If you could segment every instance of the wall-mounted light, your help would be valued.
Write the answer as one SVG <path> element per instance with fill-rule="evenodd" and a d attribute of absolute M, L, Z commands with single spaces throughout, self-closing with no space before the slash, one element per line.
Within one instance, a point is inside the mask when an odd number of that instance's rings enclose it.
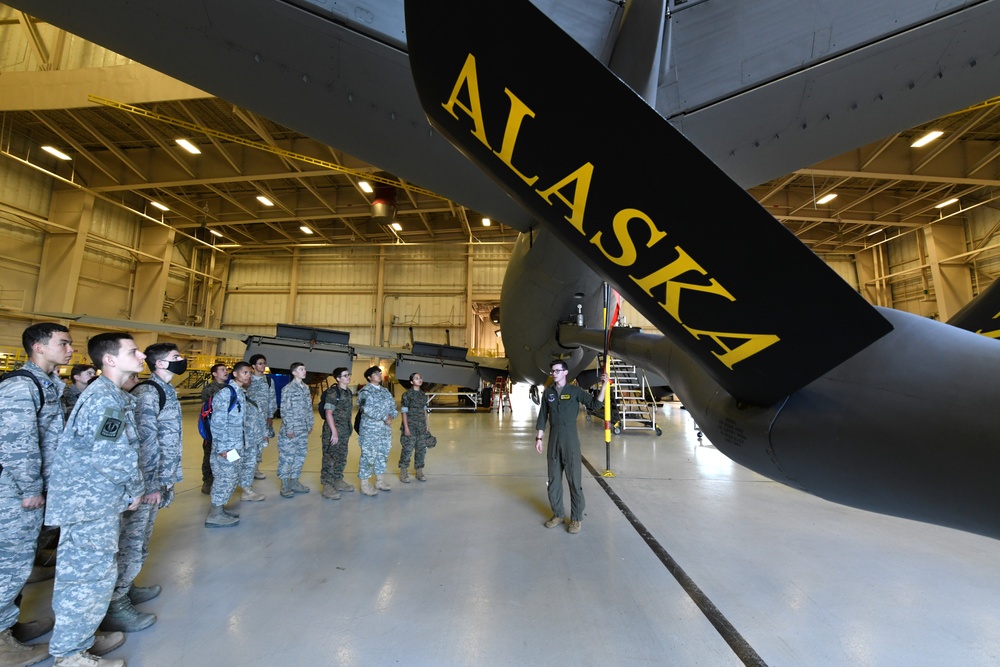
<path fill-rule="evenodd" d="M 911 147 L 916 148 L 922 147 L 928 144 L 943 135 L 943 132 L 935 130 L 929 132 L 918 139 L 911 144 Z"/>
<path fill-rule="evenodd" d="M 364 192 L 370 194 L 374 192 L 373 187 L 366 181 L 360 181 L 358 184 L 359 188 Z"/>
<path fill-rule="evenodd" d="M 263 195 L 259 195 L 255 198 L 264 206 L 271 207 L 275 205 L 270 199 Z"/>
<path fill-rule="evenodd" d="M 72 159 L 71 157 L 51 146 L 42 146 L 41 148 L 45 151 L 59 159 L 62 160 L 68 161 Z"/>
<path fill-rule="evenodd" d="M 300 226 L 300 230 L 304 232 L 305 233 L 310 235 L 314 233 L 312 229 L 307 226 L 303 225 L 304 226 Z"/>
<path fill-rule="evenodd" d="M 397 222 L 393 222 L 391 225 L 392 229 L 396 231 L 401 231 L 402 229 L 401 224 Z"/>
<path fill-rule="evenodd" d="M 960 200 L 957 198 L 952 198 L 935 205 L 934 209 L 935 208 L 940 209 L 949 206 L 958 202 Z"/>
<path fill-rule="evenodd" d="M 200 150 L 197 146 L 187 139 L 183 138 L 174 139 L 176 143 L 183 148 L 188 152 L 195 155 L 201 154 Z"/>
<path fill-rule="evenodd" d="M 157 201 L 151 201 L 152 206 L 153 206 L 162 211 L 169 211 L 170 209 L 165 205 Z"/>
<path fill-rule="evenodd" d="M 483 218 L 482 219 L 482 225 L 486 227 L 490 227 L 492 223 L 490 218 L 486 217 L 485 217 Z"/>
<path fill-rule="evenodd" d="M 817 205 L 827 204 L 838 196 L 836 193 L 829 193 L 815 201 Z"/>

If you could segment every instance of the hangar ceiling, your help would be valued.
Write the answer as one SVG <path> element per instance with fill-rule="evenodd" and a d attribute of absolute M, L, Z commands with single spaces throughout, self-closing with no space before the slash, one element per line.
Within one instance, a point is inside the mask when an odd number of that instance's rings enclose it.
<path fill-rule="evenodd" d="M 125 107 L 103 104 L 83 108 L 3 111 L 0 117 L 0 149 L 102 196 L 140 210 L 234 254 L 306 246 L 359 243 L 428 243 L 513 241 L 517 233 L 496 220 L 484 227 L 481 214 L 444 199 L 251 112 L 216 98 L 206 97 Z M 955 220 L 972 206 L 996 206 L 1000 181 L 1000 116 L 996 100 L 991 100 L 751 188 L 749 192 L 801 240 L 820 255 L 846 255 L 945 220 Z M 0 5 L 7 24 L 18 22 L 44 64 L 59 45 L 46 42 L 27 16 Z M 395 218 L 373 218 L 373 202 L 395 199 Z M 74 159 L 65 163 L 40 152 L 43 143 L 58 147 Z M 914 140 L 933 128 L 944 134 L 922 148 L 910 147 Z M 727 215 L 711 206 L 711 183 L 704 183 L 705 216 Z M 174 142 L 183 136 L 199 147 L 201 155 L 192 155 Z M 656 179 L 650 164 L 636 170 L 637 179 Z M 14 135 L 28 140 L 22 155 L 12 148 Z M 360 189 L 363 179 L 375 187 L 371 194 Z M 153 200 L 169 208 L 166 212 L 151 208 Z M 826 194 L 837 195 L 831 202 L 817 203 Z M 957 202 L 937 208 L 952 198 Z"/>

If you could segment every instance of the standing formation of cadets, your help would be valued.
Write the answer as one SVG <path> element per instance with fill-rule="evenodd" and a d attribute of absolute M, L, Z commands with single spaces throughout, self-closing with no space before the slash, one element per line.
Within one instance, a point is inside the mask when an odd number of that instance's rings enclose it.
<path fill-rule="evenodd" d="M 187 371 L 187 362 L 173 343 L 157 343 L 140 352 L 130 333 L 104 333 L 89 339 L 88 352 L 94 365 L 74 365 L 69 387 L 56 372 L 74 353 L 68 328 L 53 322 L 28 326 L 21 339 L 29 359 L 21 368 L 0 378 L 0 667 L 25 667 L 54 655 L 54 667 L 124 667 L 124 660 L 101 657 L 125 643 L 125 633 L 143 630 L 156 622 L 156 616 L 134 608 L 160 595 L 160 585 L 138 586 L 134 583 L 149 553 L 149 545 L 158 511 L 170 505 L 182 476 L 182 410 L 171 380 Z M 243 488 L 239 501 L 256 502 L 266 499 L 253 489 L 254 480 L 265 478 L 258 468 L 262 449 L 274 435 L 272 421 L 277 409 L 276 392 L 263 355 L 254 355 L 249 362 L 237 362 L 229 375 L 223 363 L 211 367 L 212 380 L 203 390 L 199 428 L 203 429 L 202 492 L 211 496 L 206 527 L 227 527 L 239 524 L 239 512 L 226 507 L 238 485 Z M 427 425 L 428 401 L 419 372 L 412 374 L 398 411 L 391 392 L 382 386 L 382 370 L 376 365 L 364 371 L 368 383 L 358 391 L 359 477 L 361 494 L 371 496 L 391 488 L 384 476 L 392 441 L 391 422 L 401 413 L 399 477 L 408 484 L 411 455 L 416 479 L 423 483 L 427 449 L 437 444 Z M 541 453 L 543 429 L 552 426 L 548 446 L 549 500 L 554 514 L 544 525 L 551 528 L 564 522 L 561 476 L 567 476 L 572 502 L 568 532 L 579 532 L 584 508 L 576 420 L 579 402 L 593 408 L 607 391 L 607 377 L 597 398 L 566 383 L 566 363 L 552 363 L 553 384 L 545 390 L 538 417 L 536 447 Z M 315 417 L 304 364 L 291 364 L 292 381 L 282 390 L 277 472 L 283 498 L 310 491 L 300 481 Z M 355 488 L 344 480 L 352 413 L 351 372 L 342 366 L 332 371 L 336 384 L 323 393 L 318 405 L 322 423 L 322 498 L 335 499 Z M 18 623 L 20 594 L 39 558 L 58 539 L 52 605 L 56 617 Z M 152 375 L 144 382 L 136 380 L 145 362 Z M 52 630 L 50 643 L 26 644 Z"/>

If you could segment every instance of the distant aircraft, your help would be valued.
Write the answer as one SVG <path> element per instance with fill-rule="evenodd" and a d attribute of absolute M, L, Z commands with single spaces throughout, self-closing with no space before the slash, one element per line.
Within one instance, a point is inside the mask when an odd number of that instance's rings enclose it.
<path fill-rule="evenodd" d="M 568 354 L 577 370 L 590 361 L 604 332 L 563 324 L 582 312 L 587 325 L 597 322 L 599 285 L 606 277 L 668 335 L 614 336 L 614 351 L 664 375 L 720 451 L 764 475 L 838 502 L 1000 537 L 1000 490 L 994 479 L 1000 458 L 992 415 L 1000 395 L 997 341 L 942 324 L 867 305 L 740 190 L 999 93 L 1000 63 L 995 44 L 1000 21 L 1000 2 L 800 0 L 630 0 L 410 2 L 405 26 L 402 0 L 358 0 L 351 4 L 300 0 L 183 1 L 151 4 L 112 0 L 8 0 L 18 8 L 279 122 L 523 231 L 505 280 L 501 324 L 512 371 L 519 378 L 540 383 L 553 354 Z M 420 87 L 438 131 L 427 128 L 410 65 L 440 57 L 440 67 Z M 478 137 L 467 60 L 473 52 L 483 125 Z M 713 210 L 727 210 L 726 220 L 712 219 L 689 203 L 719 196 Z M 719 188 L 692 190 L 688 169 L 711 175 Z M 487 171 L 474 169 L 440 134 L 459 141 Z M 618 73 L 641 98 L 610 79 L 605 65 Z M 636 197 L 612 197 L 612 182 Z M 585 207 L 580 197 L 584 183 L 594 189 Z M 499 170 L 504 187 L 485 174 Z M 650 127 L 653 139 L 632 131 Z M 673 207 L 685 215 L 662 218 Z M 556 128 L 539 138 L 537 128 Z"/>

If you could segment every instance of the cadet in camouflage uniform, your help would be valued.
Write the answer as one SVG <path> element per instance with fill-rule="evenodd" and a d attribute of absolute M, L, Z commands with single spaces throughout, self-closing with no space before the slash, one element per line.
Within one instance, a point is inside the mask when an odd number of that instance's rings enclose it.
<path fill-rule="evenodd" d="M 66 417 L 68 417 L 80 395 L 89 383 L 96 375 L 96 370 L 92 365 L 86 364 L 77 364 L 72 367 L 70 374 L 70 385 L 63 391 L 61 400 L 64 411 Z"/>
<path fill-rule="evenodd" d="M 381 385 L 382 373 L 378 365 L 365 370 L 365 376 L 369 383 L 359 391 L 358 400 L 359 409 L 362 413 L 359 436 L 361 451 L 358 476 L 361 481 L 361 492 L 365 495 L 376 495 L 379 490 L 390 491 L 392 487 L 383 479 L 392 442 L 391 422 L 398 414 L 395 402 L 390 392 Z M 376 477 L 376 483 L 373 487 L 369 482 L 373 471 Z"/>
<path fill-rule="evenodd" d="M 244 420 L 244 436 L 246 455 L 239 461 L 240 465 L 238 481 L 242 489 L 241 502 L 256 502 L 265 500 L 266 496 L 253 490 L 257 460 L 252 452 L 260 452 L 267 441 L 266 432 L 266 421 L 261 410 L 249 393 L 246 396 L 246 408 Z"/>
<path fill-rule="evenodd" d="M 47 644 L 25 646 L 18 641 L 17 622 L 19 611 L 16 600 L 31 571 L 39 535 L 43 523 L 46 486 L 43 469 L 48 470 L 64 421 L 59 397 L 65 385 L 56 372 L 57 367 L 68 362 L 74 351 L 67 327 L 54 323 L 40 323 L 27 328 L 22 335 L 22 343 L 30 360 L 21 368 L 32 377 L 11 376 L 0 383 L 0 453 L 0 605 L 0 664 L 32 664 L 48 657 Z M 51 628 L 51 618 L 35 622 L 43 634 Z"/>
<path fill-rule="evenodd" d="M 337 384 L 324 392 L 322 402 L 323 421 L 322 434 L 322 457 L 321 480 L 323 487 L 322 497 L 332 499 L 339 499 L 341 491 L 354 492 L 353 486 L 343 480 L 343 474 L 346 464 L 349 440 L 352 429 L 352 413 L 353 395 L 348 387 L 351 377 L 350 371 L 343 366 L 333 370 L 333 375 Z"/>
<path fill-rule="evenodd" d="M 156 623 L 156 615 L 136 611 L 132 605 L 153 599 L 161 592 L 160 586 L 134 587 L 133 583 L 148 556 L 148 549 L 159 508 L 172 502 L 174 485 L 182 480 L 181 466 L 182 440 L 181 407 L 171 379 L 186 372 L 187 364 L 173 343 L 156 343 L 145 348 L 146 363 L 152 373 L 149 380 L 136 386 L 131 393 L 136 403 L 135 414 L 140 442 L 139 465 L 146 492 L 138 509 L 123 513 L 117 561 L 118 576 L 107 613 L 101 625 L 102 630 L 136 632 Z"/>
<path fill-rule="evenodd" d="M 47 522 L 61 528 L 53 596 L 53 609 L 57 618 L 50 643 L 50 652 L 56 659 L 53 666 L 80 665 L 124 665 L 124 661 L 106 661 L 94 658 L 87 650 L 96 644 L 94 634 L 108 607 L 117 577 L 116 561 L 122 512 L 138 508 L 145 493 L 138 462 L 139 439 L 134 416 L 134 399 L 119 389 L 129 374 L 140 372 L 144 356 L 128 333 L 108 333 L 95 336 L 88 343 L 89 356 L 103 373 L 81 395 L 60 438 L 52 469 L 46 513 Z M 101 637 L 102 642 L 114 639 L 119 643 L 125 641 L 121 632 Z"/>
<path fill-rule="evenodd" d="M 582 487 L 580 444 L 576 425 L 580 403 L 592 411 L 603 402 L 608 383 L 607 378 L 602 376 L 603 383 L 598 398 L 578 386 L 566 384 L 568 366 L 561 360 L 556 360 L 549 365 L 555 382 L 544 390 L 536 423 L 536 450 L 541 454 L 544 428 L 547 418 L 551 426 L 547 449 L 548 497 L 554 515 L 543 524 L 549 529 L 564 522 L 562 479 L 564 471 L 570 488 L 571 504 L 570 522 L 567 531 L 574 534 L 579 533 L 585 504 Z"/>
<path fill-rule="evenodd" d="M 283 388 L 281 402 L 281 426 L 278 436 L 278 459 L 277 474 L 282 484 L 280 494 L 284 497 L 290 497 L 297 493 L 308 493 L 310 489 L 299 482 L 308 449 L 308 438 L 315 423 L 310 390 L 304 381 L 307 373 L 306 367 L 300 362 L 295 362 L 289 367 L 293 380 Z"/>
<path fill-rule="evenodd" d="M 228 370 L 225 364 L 214 364 L 210 369 L 212 380 L 203 387 L 201 393 L 201 400 L 203 404 L 210 400 L 216 392 L 228 385 Z M 203 478 L 202 494 L 210 495 L 213 478 L 211 467 L 211 439 L 203 440 L 202 480 Z"/>
<path fill-rule="evenodd" d="M 427 480 L 423 471 L 428 443 L 431 436 L 427 424 L 427 396 L 422 390 L 422 377 L 418 372 L 410 375 L 411 388 L 402 394 L 400 411 L 402 416 L 400 441 L 401 449 L 399 461 L 400 482 L 409 483 L 408 469 L 411 455 L 416 450 L 413 458 L 416 478 L 422 482 Z"/>
<path fill-rule="evenodd" d="M 236 488 L 241 467 L 240 460 L 230 461 L 227 455 L 232 451 L 242 459 L 245 448 L 245 437 L 246 387 L 250 384 L 251 366 L 245 362 L 238 362 L 234 366 L 228 388 L 219 391 L 213 396 L 211 421 L 212 451 L 211 463 L 214 479 L 211 494 L 211 507 L 205 522 L 206 527 L 236 525 L 239 521 L 238 513 L 225 512 L 224 506 Z M 229 410 L 234 393 L 237 401 Z"/>
<path fill-rule="evenodd" d="M 267 361 L 264 355 L 256 354 L 251 356 L 249 361 L 252 370 L 251 383 L 247 389 L 247 393 L 254 401 L 262 413 L 265 421 L 265 440 L 262 447 L 267 447 L 269 440 L 275 436 L 273 428 L 273 419 L 278 409 L 278 405 L 273 380 L 266 374 L 267 366 Z M 256 452 L 256 460 L 255 479 L 265 479 L 265 475 L 259 471 L 259 465 L 262 459 L 262 448 Z"/>

